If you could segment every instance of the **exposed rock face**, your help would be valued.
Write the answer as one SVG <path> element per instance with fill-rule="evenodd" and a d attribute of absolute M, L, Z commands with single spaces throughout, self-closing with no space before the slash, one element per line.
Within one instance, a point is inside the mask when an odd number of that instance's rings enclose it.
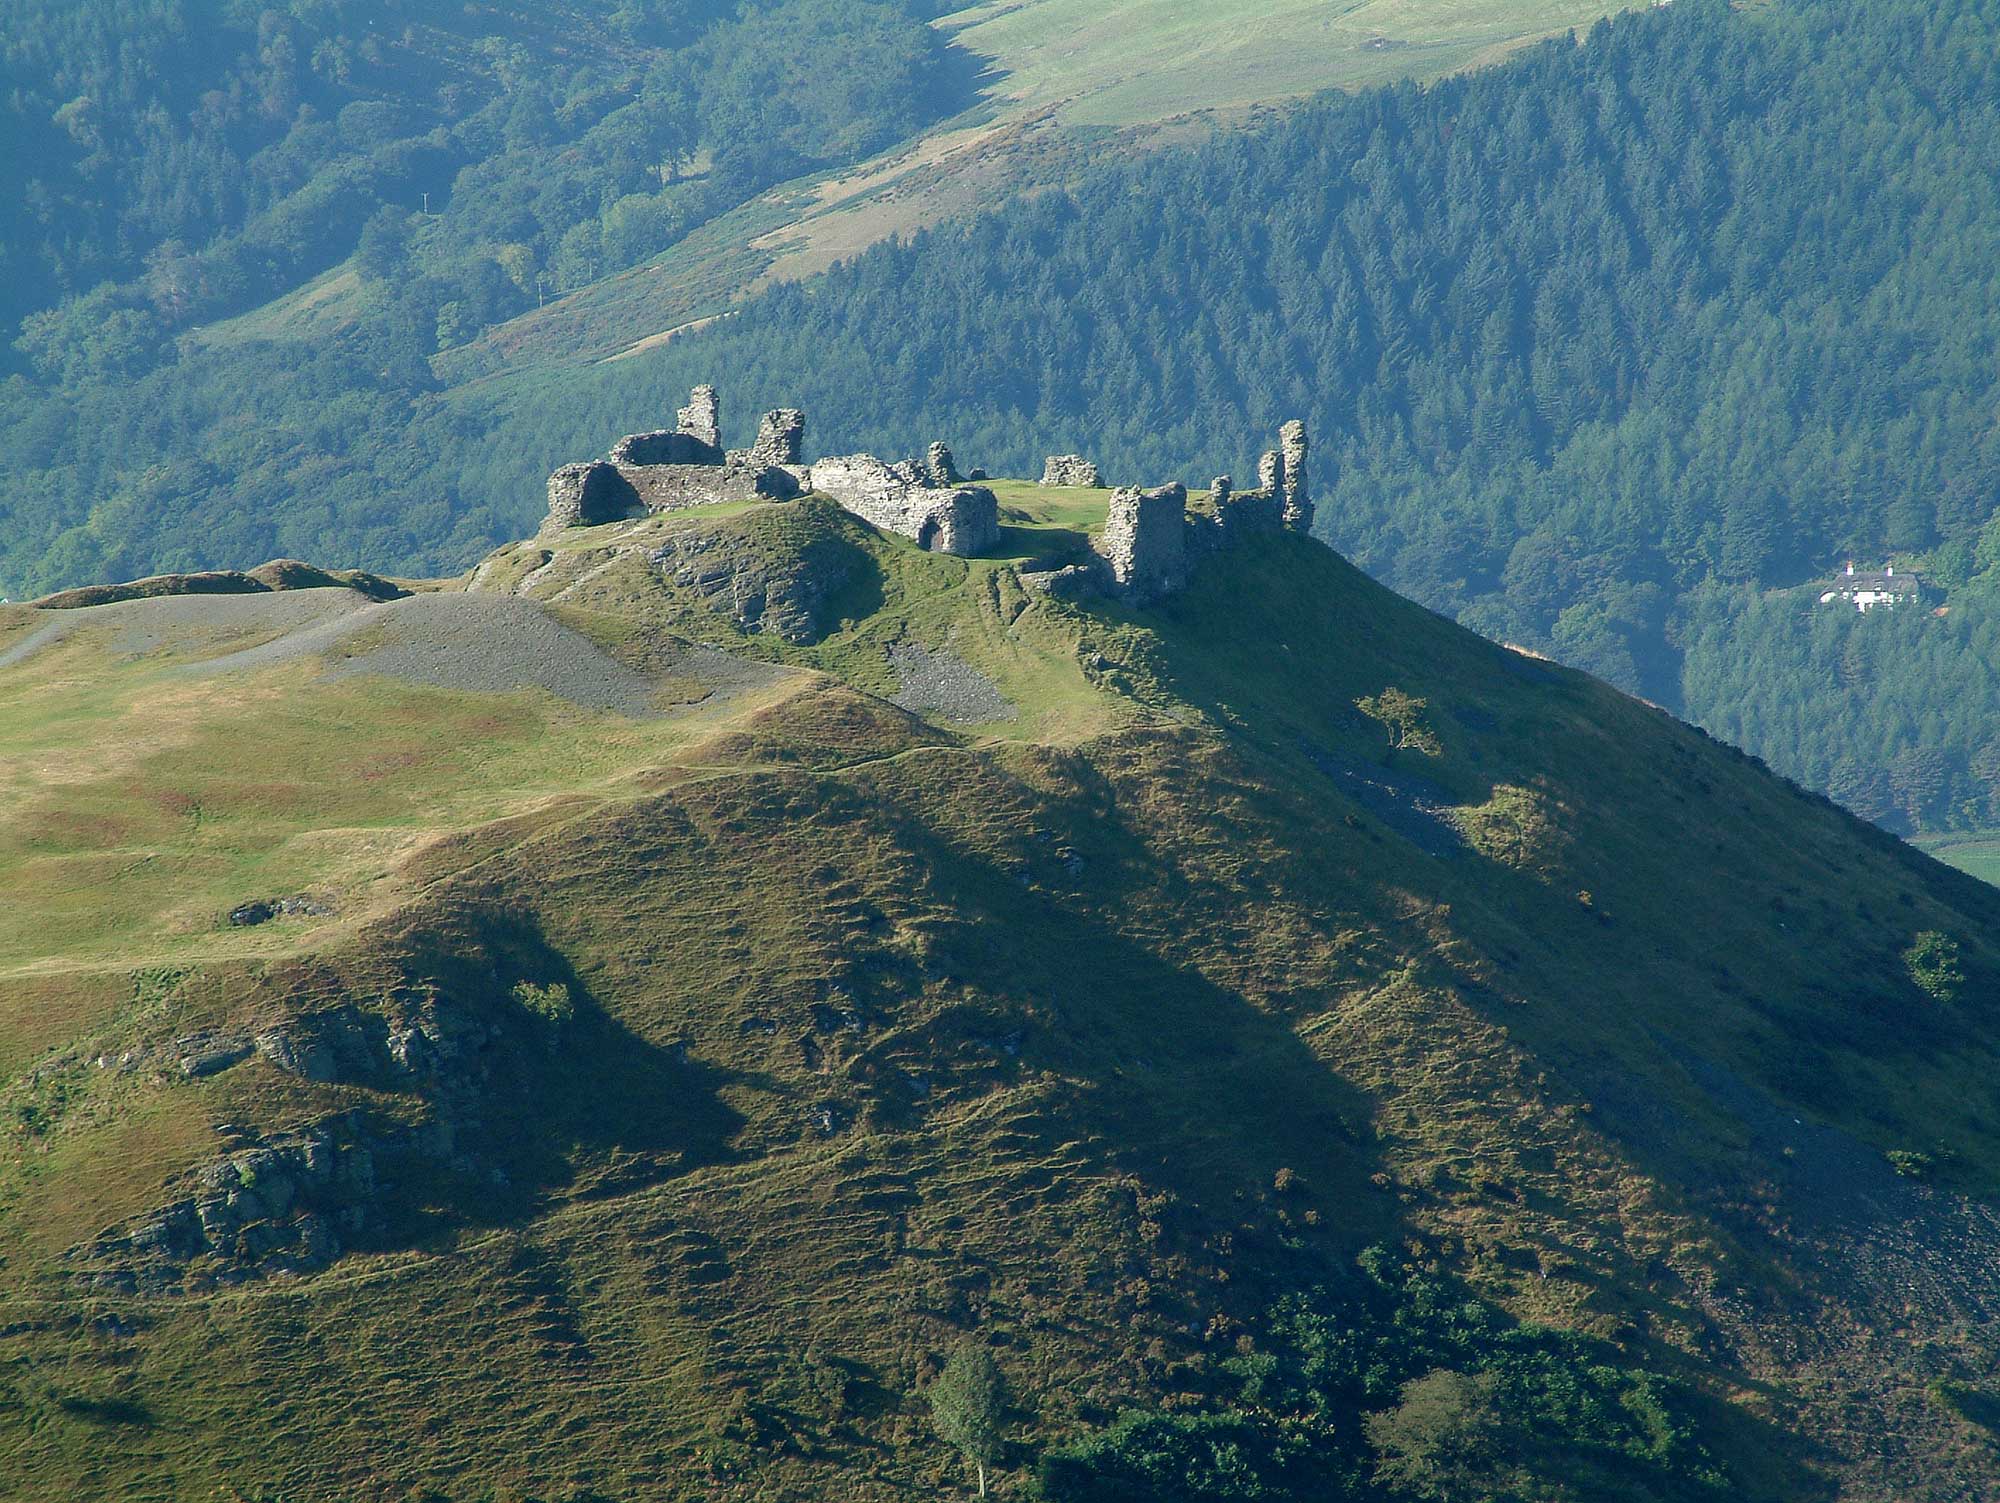
<path fill-rule="evenodd" d="M 1186 489 L 1177 482 L 1150 490 L 1124 488 L 1113 493 L 1104 535 L 1096 546 L 1108 565 L 1118 593 L 1143 603 L 1182 587 L 1187 577 L 1186 538 Z"/>
<path fill-rule="evenodd" d="M 632 515 L 640 500 L 617 466 L 604 460 L 564 465 L 553 472 L 548 483 L 548 510 L 544 529 L 596 525 Z"/>
<path fill-rule="evenodd" d="M 772 467 L 798 465 L 801 458 L 805 428 L 805 414 L 799 409 L 776 409 L 766 413 L 761 421 L 758 437 L 746 457 L 749 467 L 761 471 Z"/>
<path fill-rule="evenodd" d="M 1313 506 L 1309 491 L 1307 469 L 1309 441 L 1305 424 L 1297 419 L 1284 424 L 1280 431 L 1283 496 L 1283 519 L 1286 527 L 1299 531 L 1309 531 L 1313 518 Z"/>
<path fill-rule="evenodd" d="M 811 470 L 813 488 L 877 527 L 915 539 L 926 550 L 966 556 L 988 550 L 998 541 L 998 506 L 992 491 L 979 487 L 931 487 L 913 462 L 892 466 L 872 456 L 858 455 L 817 460 Z"/>
<path fill-rule="evenodd" d="M 1039 483 L 1044 486 L 1067 486 L 1101 488 L 1103 483 L 1095 463 L 1078 455 L 1046 456 L 1044 473 Z"/>
<path fill-rule="evenodd" d="M 721 443 L 719 420 L 719 401 L 716 388 L 710 385 L 702 385 L 692 388 L 689 404 L 677 412 L 678 430 L 706 446 L 720 457 Z"/>
<path fill-rule="evenodd" d="M 334 1119 L 296 1135 L 237 1150 L 200 1167 L 183 1188 L 183 1196 L 123 1232 L 111 1231 L 80 1252 L 86 1265 L 102 1269 L 95 1280 L 110 1288 L 171 1292 L 181 1289 L 188 1262 L 205 1259 L 216 1283 L 235 1283 L 273 1271 L 301 1273 L 323 1268 L 340 1254 L 342 1236 L 358 1234 L 369 1224 L 375 1189 L 375 1158 L 350 1119 Z"/>
<path fill-rule="evenodd" d="M 647 556 L 674 584 L 698 595 L 711 610 L 729 615 L 742 630 L 771 634 L 795 646 L 819 642 L 833 622 L 828 605 L 854 574 L 857 548 L 842 540 L 827 538 L 810 546 L 796 559 L 780 560 L 733 532 L 697 530 L 669 538 Z"/>
<path fill-rule="evenodd" d="M 722 463 L 723 456 L 719 448 L 685 432 L 658 430 L 621 438 L 611 449 L 609 457 L 612 463 L 622 466 L 687 465 L 713 465 Z"/>
<path fill-rule="evenodd" d="M 940 440 L 929 444 L 926 456 L 925 467 L 931 484 L 938 487 L 952 487 L 960 484 L 964 478 L 957 471 L 953 454 L 949 447 Z"/>

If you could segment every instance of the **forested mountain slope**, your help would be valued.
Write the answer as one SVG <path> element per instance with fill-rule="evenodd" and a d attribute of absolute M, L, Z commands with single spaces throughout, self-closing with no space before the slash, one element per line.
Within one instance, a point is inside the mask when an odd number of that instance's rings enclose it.
<path fill-rule="evenodd" d="M 392 263 L 425 282 L 448 343 L 658 249 L 764 186 L 814 166 L 843 164 L 906 135 L 963 102 L 964 70 L 948 67 L 939 37 L 899 0 L 652 0 L 616 7 L 593 0 L 546 6 L 465 7 L 428 0 L 349 0 L 284 8 L 127 0 L 25 0 L 0 38 L 0 77 L 6 87 L 0 319 L 10 327 L 30 315 L 21 349 L 42 376 L 72 382 L 94 375 L 138 373 L 168 355 L 175 334 L 264 301 L 361 250 L 364 272 Z"/>
<path fill-rule="evenodd" d="M 1421 611 L 1297 533 L 1251 534 L 1156 608 L 1052 600 L 1021 576 L 1104 526 L 1104 495 L 1015 485 L 993 556 L 955 560 L 877 533 L 822 500 L 713 508 L 548 535 L 503 549 L 470 575 L 382 604 L 341 587 L 0 612 L 0 881 L 0 1497 L 852 1501 L 972 1490 L 972 1472 L 932 1429 L 927 1395 L 945 1358 L 970 1344 L 994 1355 L 1009 1395 L 989 1461 L 1007 1494 L 1065 1503 L 1415 1503 L 1419 1498 L 1946 1501 L 1992 1489 L 2000 1131 L 1993 1105 L 2000 898 L 1651 708 Z"/>
<path fill-rule="evenodd" d="M 545 372 L 661 338 L 675 326 L 726 309 L 756 278 L 822 269 L 832 257 L 1030 183 L 1056 180 L 1112 146 L 1106 127 L 1287 98 L 1323 86 L 1443 72 L 1614 7 L 1605 0 L 1313 7 L 1122 5 L 1113 16 L 1072 0 L 975 7 L 943 19 L 939 0 L 581 0 L 464 6 L 452 0 L 294 0 L 266 5 L 170 0 L 20 0 L 0 35 L 0 332 L 0 401 L 0 591 L 18 596 L 51 587 L 266 551 L 360 553 L 398 567 L 453 567 L 515 531 L 521 448 L 489 472 L 481 418 L 439 401 L 498 369 Z"/>

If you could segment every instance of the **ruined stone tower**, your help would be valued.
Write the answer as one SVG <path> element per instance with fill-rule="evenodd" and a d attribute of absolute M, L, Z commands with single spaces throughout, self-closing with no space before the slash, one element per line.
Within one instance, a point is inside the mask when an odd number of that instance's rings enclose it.
<path fill-rule="evenodd" d="M 805 414 L 799 409 L 776 409 L 766 413 L 761 422 L 757 438 L 746 458 L 753 468 L 797 465 L 801 460 L 805 427 Z"/>
<path fill-rule="evenodd" d="M 700 385 L 692 389 L 689 405 L 679 410 L 677 414 L 678 431 L 695 438 L 719 452 L 722 447 L 719 422 L 719 401 L 716 388 L 710 385 Z"/>
<path fill-rule="evenodd" d="M 1259 462 L 1259 488 L 1277 497 L 1282 492 L 1283 468 L 1283 459 L 1277 450 L 1262 453 Z"/>
<path fill-rule="evenodd" d="M 1111 497 L 1105 529 L 1097 548 L 1109 568 L 1117 591 L 1136 602 L 1152 600 L 1180 588 L 1186 581 L 1186 489 L 1177 482 L 1150 490 L 1131 488 L 1117 490 Z"/>
<path fill-rule="evenodd" d="M 1309 491 L 1307 469 L 1309 441 L 1305 424 L 1299 420 L 1292 420 L 1283 425 L 1280 432 L 1280 451 L 1283 504 L 1282 516 L 1285 527 L 1296 531 L 1310 532 L 1313 517 L 1313 506 Z"/>
<path fill-rule="evenodd" d="M 928 446 L 925 462 L 925 468 L 932 485 L 945 487 L 959 485 L 962 479 L 956 468 L 955 459 L 949 447 L 943 441 L 935 441 Z"/>

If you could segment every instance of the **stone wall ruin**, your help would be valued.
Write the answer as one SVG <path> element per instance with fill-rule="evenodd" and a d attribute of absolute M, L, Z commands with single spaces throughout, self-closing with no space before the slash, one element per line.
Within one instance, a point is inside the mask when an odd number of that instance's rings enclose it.
<path fill-rule="evenodd" d="M 796 409 L 775 409 L 764 414 L 756 441 L 748 451 L 732 451 L 728 457 L 732 463 L 740 460 L 753 469 L 796 466 L 801 462 L 805 424 L 805 413 Z"/>
<path fill-rule="evenodd" d="M 994 546 L 999 539 L 998 504 L 991 490 L 975 486 L 938 487 L 917 463 L 908 461 L 892 466 L 868 454 L 820 459 L 811 466 L 812 488 L 878 528 L 914 539 L 925 550 L 962 555 L 980 553 Z"/>
<path fill-rule="evenodd" d="M 692 389 L 689 405 L 680 409 L 677 414 L 678 431 L 698 441 L 718 455 L 722 452 L 719 411 L 719 401 L 716 388 L 709 385 L 700 385 Z"/>
<path fill-rule="evenodd" d="M 924 467 L 931 484 L 938 487 L 958 486 L 965 479 L 958 473 L 952 451 L 943 441 L 935 441 L 928 446 Z"/>
<path fill-rule="evenodd" d="M 1313 518 L 1313 508 L 1308 488 L 1307 469 L 1309 442 L 1304 421 L 1292 420 L 1284 424 L 1280 432 L 1281 477 L 1283 489 L 1283 522 L 1291 530 L 1309 531 Z"/>
<path fill-rule="evenodd" d="M 794 409 L 766 413 L 756 442 L 750 450 L 724 452 L 720 444 L 719 401 L 714 387 L 700 385 L 677 415 L 678 428 L 628 435 L 614 443 L 606 459 L 562 466 L 550 476 L 544 531 L 594 525 L 706 505 L 790 499 L 806 490 L 806 475 L 798 463 L 803 441 L 804 415 Z"/>
<path fill-rule="evenodd" d="M 1261 456 L 1259 489 L 1237 492 L 1229 475 L 1214 478 L 1207 508 L 1190 513 L 1185 489 L 1177 482 L 1149 490 L 1126 488 L 1114 492 L 1103 534 L 1092 540 L 1090 562 L 1023 576 L 1023 583 L 1068 599 L 1107 594 L 1140 605 L 1182 589 L 1201 556 L 1226 548 L 1250 533 L 1308 530 L 1313 517 L 1307 471 L 1309 441 L 1304 423 L 1293 421 L 1281 430 L 1280 447 Z"/>
<path fill-rule="evenodd" d="M 1092 488 L 1100 488 L 1104 485 L 1095 463 L 1077 454 L 1046 456 L 1044 473 L 1038 483 L 1043 486 L 1066 486 Z"/>
<path fill-rule="evenodd" d="M 546 529 L 596 525 L 625 518 L 638 500 L 615 464 L 605 461 L 565 464 L 552 474 L 548 482 L 548 508 Z"/>
<path fill-rule="evenodd" d="M 562 466 L 550 476 L 545 531 L 589 526 L 708 505 L 788 499 L 817 490 L 874 525 L 904 535 L 935 551 L 969 555 L 991 547 L 998 539 L 998 505 L 991 491 L 961 483 L 950 448 L 933 442 L 924 459 L 888 464 L 866 455 L 823 460 L 811 468 L 802 463 L 806 418 L 799 409 L 775 409 L 763 414 L 755 442 L 747 449 L 725 451 L 721 446 L 719 397 L 714 386 L 697 386 L 677 415 L 677 428 L 624 436 L 605 459 Z"/>

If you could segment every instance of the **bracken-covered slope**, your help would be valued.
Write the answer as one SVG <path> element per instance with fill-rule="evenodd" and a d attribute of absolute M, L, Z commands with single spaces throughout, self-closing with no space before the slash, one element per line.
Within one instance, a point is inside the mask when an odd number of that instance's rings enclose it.
<path fill-rule="evenodd" d="M 1997 893 L 1932 862 L 1640 702 L 1444 623 L 1290 533 L 1209 560 L 1186 593 L 1142 612 L 1027 593 L 1017 566 L 1073 548 L 1100 510 L 1091 495 L 1002 486 L 1008 558 L 927 556 L 812 500 L 594 528 L 501 551 L 466 579 L 380 603 L 344 589 L 149 599 L 0 618 L 0 1497 L 895 1499 L 971 1485 L 929 1425 L 925 1385 L 968 1339 L 995 1353 L 1011 1394 L 999 1487 L 1060 1497 L 1970 1498 L 1994 1486 L 1993 1306 L 2000 1293 Z"/>

